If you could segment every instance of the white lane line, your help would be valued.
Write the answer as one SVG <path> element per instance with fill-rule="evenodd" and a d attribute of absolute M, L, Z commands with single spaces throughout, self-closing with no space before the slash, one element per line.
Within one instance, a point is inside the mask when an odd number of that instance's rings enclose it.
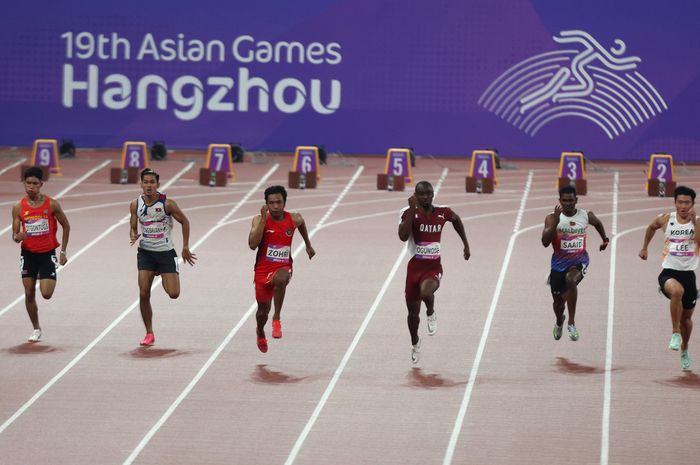
<path fill-rule="evenodd" d="M 109 160 L 105 161 L 82 176 L 72 183 L 72 184 L 65 188 L 57 194 L 52 198 L 58 199 L 60 198 L 90 176 L 107 165 L 112 162 Z M 11 229 L 12 225 L 11 224 L 1 230 L 0 231 L 0 236 Z"/>
<path fill-rule="evenodd" d="M 40 398 L 46 392 L 55 384 L 105 337 L 135 308 L 139 306 L 139 299 L 137 299 L 91 342 L 56 375 L 38 391 L 7 420 L 0 426 L 0 434 Z M 253 194 L 258 187 L 276 170 L 279 165 L 274 165 L 253 189 L 248 193 L 247 197 Z M 157 288 L 162 278 L 158 276 L 154 281 L 151 289 Z M 243 199 L 232 211 L 237 209 L 244 203 Z M 201 239 L 192 249 L 194 250 L 196 246 L 202 243 Z M 179 175 L 183 174 L 187 170 L 183 170 Z M 189 166 L 195 165 L 192 161 Z M 163 190 L 168 186 L 166 185 Z"/>
<path fill-rule="evenodd" d="M 154 436 L 191 392 L 226 347 L 244 324 L 257 308 L 257 302 L 253 302 L 245 313 L 239 320 L 185 388 L 178 396 L 161 417 L 147 433 L 123 463 L 123 465 L 131 465 L 134 461 Z M 310 238 L 314 236 L 328 216 L 334 211 L 350 189 L 364 169 L 364 165 L 360 165 L 357 169 L 354 175 L 339 196 L 319 222 L 309 234 Z M 293 253 L 293 259 L 300 253 L 303 246 L 301 244 Z M 230 214 L 220 220 L 219 226 L 225 225 Z"/>
<path fill-rule="evenodd" d="M 490 308 L 486 319 L 465 392 L 444 457 L 443 465 L 447 465 L 451 464 L 457 442 L 470 401 L 474 386 L 489 334 L 496 309 L 500 296 L 514 246 L 516 238 L 523 232 L 539 227 L 538 225 L 519 230 L 523 214 L 532 183 L 534 171 L 530 169 L 522 196 L 518 213 L 516 217 L 514 232 L 511 236 L 494 292 Z"/>
<path fill-rule="evenodd" d="M 297 439 L 285 462 L 285 465 L 291 465 L 296 458 L 307 437 L 321 413 L 327 401 L 334 389 L 353 353 L 355 349 L 390 285 L 407 252 L 405 245 L 392 267 L 379 292 L 376 296 L 362 323 L 358 329 L 350 345 L 345 353 L 332 378 L 301 433 Z M 438 193 L 448 173 L 448 169 L 445 167 L 439 180 L 434 189 L 435 195 Z"/>
<path fill-rule="evenodd" d="M 22 157 L 22 158 L 2 169 L 0 169 L 0 175 L 1 175 L 13 168 L 17 166 L 26 161 L 26 158 Z"/>
<path fill-rule="evenodd" d="M 129 221 L 130 215 L 127 215 L 108 228 L 86 245 L 79 250 L 74 254 L 69 254 L 69 261 L 63 266 L 57 268 L 57 273 L 60 272 L 73 263 L 80 256 L 100 241 L 118 227 Z M 169 181 L 163 185 L 162 190 L 164 191 L 195 165 L 191 162 L 186 166 Z M 18 303 L 24 300 L 24 292 L 20 296 L 0 310 L 0 317 Z M 39 285 L 39 283 L 37 279 L 37 289 Z"/>

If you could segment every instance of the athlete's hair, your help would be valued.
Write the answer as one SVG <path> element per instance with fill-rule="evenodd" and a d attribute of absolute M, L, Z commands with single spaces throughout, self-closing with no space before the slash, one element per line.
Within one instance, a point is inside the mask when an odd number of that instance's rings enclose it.
<path fill-rule="evenodd" d="M 23 174 L 23 180 L 25 180 L 29 177 L 35 177 L 41 181 L 43 180 L 43 173 L 42 171 L 39 167 L 33 166 L 26 169 Z"/>
<path fill-rule="evenodd" d="M 143 181 L 145 176 L 150 175 L 155 177 L 157 183 L 158 181 L 159 183 L 159 174 L 150 168 L 146 168 L 141 171 L 140 176 L 141 181 Z"/>
<path fill-rule="evenodd" d="M 675 189 L 674 196 L 674 200 L 676 200 L 679 195 L 686 195 L 691 197 L 693 203 L 695 202 L 696 194 L 696 193 L 693 189 L 686 186 L 677 186 Z"/>
<path fill-rule="evenodd" d="M 419 186 L 429 188 L 433 191 L 433 187 L 431 183 L 427 181 L 419 181 L 415 186 L 415 190 L 413 191 L 417 191 L 419 187 Z"/>
<path fill-rule="evenodd" d="M 283 202 L 286 206 L 287 195 L 287 191 L 283 186 L 279 185 L 274 185 L 265 189 L 264 193 L 264 197 L 267 204 L 268 198 L 268 196 L 274 194 L 281 194 L 283 198 Z"/>
<path fill-rule="evenodd" d="M 571 185 L 567 185 L 559 189 L 559 197 L 561 198 L 563 194 L 572 194 L 577 197 L 577 193 L 575 187 Z"/>

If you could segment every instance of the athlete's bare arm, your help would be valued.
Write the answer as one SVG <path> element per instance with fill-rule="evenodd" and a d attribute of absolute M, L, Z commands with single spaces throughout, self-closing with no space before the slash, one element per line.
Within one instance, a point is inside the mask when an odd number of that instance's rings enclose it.
<path fill-rule="evenodd" d="M 561 205 L 557 204 L 554 208 L 554 212 L 547 215 L 545 219 L 544 228 L 542 234 L 541 242 L 544 247 L 548 247 L 552 242 L 556 236 L 557 227 L 562 209 Z"/>
<path fill-rule="evenodd" d="M 17 204 L 13 206 L 12 213 L 12 236 L 13 241 L 19 243 L 25 239 L 26 237 L 25 233 L 21 230 L 21 226 L 20 213 L 21 203 L 17 203 Z"/>
<path fill-rule="evenodd" d="M 196 259 L 196 254 L 190 252 L 189 247 L 190 225 L 189 220 L 179 207 L 174 200 L 166 199 L 165 207 L 166 213 L 170 214 L 173 218 L 181 224 L 183 240 L 182 257 L 185 262 L 192 266 L 195 264 Z"/>
<path fill-rule="evenodd" d="M 254 250 L 258 247 L 262 240 L 264 232 L 265 221 L 262 220 L 266 217 L 268 209 L 267 205 L 263 205 L 260 210 L 260 214 L 255 216 L 252 221 L 251 230 L 249 234 L 248 242 L 250 249 Z"/>
<path fill-rule="evenodd" d="M 648 256 L 648 246 L 654 235 L 657 230 L 665 227 L 671 214 L 661 214 L 656 217 L 649 225 L 646 229 L 642 248 L 639 253 L 639 257 L 643 260 L 647 260 Z"/>
<path fill-rule="evenodd" d="M 413 221 L 415 210 L 417 206 L 417 199 L 415 194 L 409 197 L 408 202 L 409 208 L 405 213 L 403 219 L 399 225 L 398 232 L 399 237 L 401 241 L 407 241 L 411 234 L 413 225 Z"/>
<path fill-rule="evenodd" d="M 51 198 L 50 203 L 50 207 L 55 218 L 62 228 L 61 250 L 59 254 L 59 261 L 60 265 L 65 265 L 67 262 L 67 248 L 70 232 L 70 224 L 59 202 Z"/>
<path fill-rule="evenodd" d="M 453 216 L 451 221 L 456 232 L 457 232 L 463 243 L 463 255 L 465 260 L 469 260 L 470 256 L 470 250 L 462 220 L 456 212 L 453 212 Z"/>
<path fill-rule="evenodd" d="M 133 200 L 130 205 L 130 245 L 133 246 L 141 235 L 138 232 L 137 202 L 137 200 Z"/>
<path fill-rule="evenodd" d="M 609 244 L 609 240 L 606 234 L 604 226 L 601 221 L 597 218 L 593 212 L 589 211 L 588 214 L 588 220 L 589 224 L 595 227 L 603 241 L 599 249 L 601 251 L 605 250 Z"/>
<path fill-rule="evenodd" d="M 300 213 L 293 213 L 292 216 L 295 226 L 299 231 L 305 243 L 306 251 L 310 260 L 315 255 L 315 251 L 311 245 L 304 219 Z"/>

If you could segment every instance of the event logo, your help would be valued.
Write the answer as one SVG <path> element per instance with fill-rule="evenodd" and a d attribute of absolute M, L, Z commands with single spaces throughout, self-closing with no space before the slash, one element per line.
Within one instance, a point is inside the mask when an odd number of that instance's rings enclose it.
<path fill-rule="evenodd" d="M 575 117 L 586 119 L 596 124 L 612 139 L 645 122 L 668 108 L 663 98 L 650 82 L 636 70 L 642 59 L 636 56 L 625 56 L 626 44 L 617 38 L 609 51 L 602 47 L 598 41 L 586 32 L 579 30 L 570 30 L 553 37 L 554 42 L 565 44 L 576 44 L 583 47 L 539 54 L 517 63 L 493 81 L 481 96 L 478 104 L 533 137 L 547 124 L 560 118 Z"/>

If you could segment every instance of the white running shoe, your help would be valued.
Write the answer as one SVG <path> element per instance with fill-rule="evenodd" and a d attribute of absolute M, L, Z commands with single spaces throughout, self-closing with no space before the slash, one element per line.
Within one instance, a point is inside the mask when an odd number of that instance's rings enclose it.
<path fill-rule="evenodd" d="M 39 342 L 41 338 L 42 333 L 40 329 L 35 329 L 32 333 L 30 337 L 28 339 L 29 342 Z"/>
<path fill-rule="evenodd" d="M 686 371 L 690 369 L 691 363 L 691 359 L 688 350 L 683 350 L 685 351 L 681 351 L 681 367 L 683 371 Z"/>
<path fill-rule="evenodd" d="M 574 324 L 569 324 L 567 327 L 568 332 L 570 340 L 573 341 L 578 341 L 580 337 L 579 331 L 577 329 Z"/>
<path fill-rule="evenodd" d="M 419 339 L 417 343 L 413 345 L 412 346 L 411 356 L 413 364 L 417 364 L 419 360 L 420 356 L 420 354 L 421 340 Z"/>
<path fill-rule="evenodd" d="M 669 349 L 671 350 L 678 351 L 680 348 L 682 339 L 680 333 L 674 332 L 670 341 L 669 345 Z"/>
<path fill-rule="evenodd" d="M 427 315 L 427 327 L 428 335 L 432 336 L 436 333 L 437 325 L 437 316 L 435 312 L 431 315 Z"/>

